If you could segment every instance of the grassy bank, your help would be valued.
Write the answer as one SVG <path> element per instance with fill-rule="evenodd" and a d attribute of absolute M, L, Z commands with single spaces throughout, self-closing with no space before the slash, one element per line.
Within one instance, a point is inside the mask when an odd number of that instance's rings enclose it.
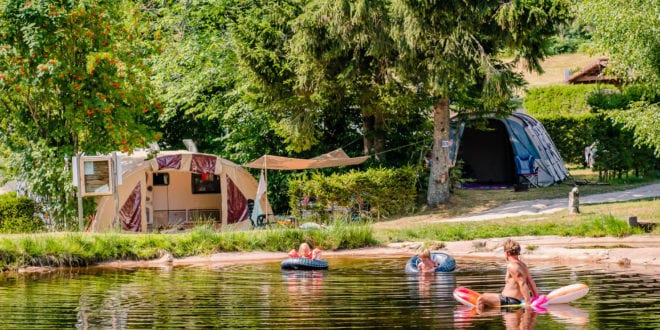
<path fill-rule="evenodd" d="M 199 227 L 185 233 L 169 234 L 74 233 L 51 233 L 12 235 L 0 235 L 0 269 L 5 270 L 28 266 L 62 266 L 66 267 L 85 266 L 113 260 L 148 260 L 158 258 L 165 250 L 178 258 L 190 256 L 209 255 L 218 252 L 259 251 L 287 251 L 305 241 L 326 250 L 349 249 L 376 246 L 393 242 L 410 241 L 434 242 L 528 235 L 548 235 L 593 237 L 610 236 L 618 237 L 642 233 L 639 229 L 628 228 L 626 217 L 636 215 L 640 222 L 660 222 L 660 199 L 654 199 L 580 206 L 582 213 L 578 215 L 568 215 L 564 212 L 492 221 L 457 223 L 443 223 L 436 220 L 463 215 L 516 200 L 540 198 L 565 197 L 570 187 L 562 185 L 547 188 L 532 189 L 528 192 L 520 193 L 509 191 L 459 191 L 452 198 L 452 202 L 444 208 L 413 217 L 390 221 L 394 226 L 381 222 L 376 227 L 368 223 L 346 223 L 339 221 L 325 230 L 306 230 L 281 228 L 247 231 L 215 231 L 207 227 Z M 641 184 L 626 184 L 581 186 L 582 195 L 620 190 Z M 660 235 L 660 229 L 656 229 L 649 235 Z"/>
<path fill-rule="evenodd" d="M 415 228 L 410 228 L 399 230 L 387 229 L 379 231 L 376 236 L 379 240 L 390 242 L 419 241 L 449 241 L 470 240 L 482 238 L 525 236 L 538 236 L 553 235 L 564 236 L 597 237 L 609 236 L 620 237 L 644 233 L 640 228 L 630 228 L 626 222 L 613 216 L 592 216 L 581 221 L 567 220 L 559 221 L 551 220 L 530 222 L 518 219 L 514 220 L 505 220 L 455 223 L 437 223 Z"/>
<path fill-rule="evenodd" d="M 0 268 L 4 270 L 27 266 L 59 266 L 68 267 L 85 266 L 107 261 L 120 260 L 146 260 L 158 258 L 164 250 L 176 257 L 207 255 L 220 252 L 257 251 L 287 251 L 304 241 L 326 249 L 349 249 L 377 245 L 371 227 L 365 224 L 334 225 L 324 230 L 279 229 L 247 231 L 215 231 L 207 227 L 198 227 L 188 232 L 175 234 L 130 234 L 108 233 L 49 233 L 22 235 L 5 235 L 0 237 Z"/>
<path fill-rule="evenodd" d="M 393 242 L 414 241 L 431 242 L 465 240 L 484 238 L 536 235 L 548 235 L 594 237 L 610 236 L 619 237 L 643 233 L 641 229 L 628 227 L 625 217 L 612 213 L 624 213 L 634 210 L 640 211 L 640 220 L 655 216 L 660 200 L 648 200 L 634 202 L 620 203 L 624 206 L 616 207 L 619 203 L 591 206 L 581 215 L 569 216 L 562 214 L 547 215 L 541 219 L 520 218 L 466 223 L 442 223 L 426 224 L 404 229 L 375 229 L 368 223 L 355 223 L 349 224 L 339 221 L 326 229 L 308 230 L 281 228 L 247 231 L 215 231 L 207 227 L 198 227 L 189 232 L 173 234 L 65 233 L 49 233 L 25 235 L 10 235 L 0 236 L 0 267 L 5 270 L 28 266 L 62 266 L 66 267 L 85 266 L 112 260 L 146 260 L 158 258 L 164 250 L 179 258 L 188 256 L 207 255 L 220 252 L 255 251 L 287 251 L 305 241 L 326 250 L 333 250 L 371 247 Z M 598 214 L 607 210 L 610 214 Z"/>

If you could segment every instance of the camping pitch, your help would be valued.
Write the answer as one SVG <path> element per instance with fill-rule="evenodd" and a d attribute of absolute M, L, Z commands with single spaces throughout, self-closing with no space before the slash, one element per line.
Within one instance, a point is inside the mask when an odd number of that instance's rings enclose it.
<path fill-rule="evenodd" d="M 164 151 L 158 153 L 154 158 L 148 159 L 145 152 L 138 152 L 132 155 L 122 155 L 122 184 L 117 187 L 117 203 L 113 196 L 99 197 L 97 210 L 91 230 L 98 231 L 118 229 L 139 232 L 187 228 L 198 222 L 214 222 L 217 227 L 230 225 L 243 229 L 249 228 L 247 200 L 256 196 L 258 184 L 252 175 L 239 165 L 214 155 L 182 151 Z M 272 213 L 267 203 L 263 202 L 260 207 L 268 213 Z"/>
<path fill-rule="evenodd" d="M 473 125 L 459 124 L 457 118 L 453 119 L 454 127 L 460 127 L 459 131 L 453 130 L 452 135 L 456 137 L 457 142 L 452 145 L 451 155 L 453 164 L 459 160 L 463 160 L 463 177 L 472 179 L 473 183 L 488 186 L 512 185 L 529 181 L 534 185 L 543 186 L 548 186 L 567 179 L 568 171 L 548 133 L 540 122 L 531 116 L 517 112 L 504 119 L 488 118 L 486 129 L 477 129 Z M 457 154 L 453 148 L 458 148 Z"/>

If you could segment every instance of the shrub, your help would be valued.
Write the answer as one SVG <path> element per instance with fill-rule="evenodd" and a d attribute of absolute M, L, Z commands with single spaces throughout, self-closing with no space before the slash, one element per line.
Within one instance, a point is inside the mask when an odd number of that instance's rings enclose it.
<path fill-rule="evenodd" d="M 314 198 L 314 203 L 307 204 L 306 208 L 316 214 L 323 221 L 329 220 L 329 214 L 323 211 L 327 208 L 343 208 L 347 210 L 355 209 L 361 211 L 368 207 L 372 216 L 378 217 L 396 214 L 401 214 L 412 211 L 415 204 L 417 175 L 412 166 L 396 169 L 372 168 L 362 172 L 354 171 L 344 174 L 334 174 L 326 176 L 316 173 L 309 178 L 302 176 L 290 181 L 289 192 L 291 209 L 295 216 L 301 217 L 301 201 L 307 196 Z"/>
<path fill-rule="evenodd" d="M 595 114 L 581 114 L 573 116 L 562 116 L 558 115 L 548 116 L 539 116 L 537 118 L 543 125 L 552 139 L 564 161 L 576 164 L 582 164 L 584 161 L 584 153 L 585 147 L 590 146 L 595 140 L 595 128 L 601 123 Z"/>
<path fill-rule="evenodd" d="M 633 132 L 623 130 L 620 125 L 616 125 L 604 115 L 604 111 L 627 108 L 630 102 L 642 99 L 657 101 L 659 93 L 652 87 L 641 85 L 630 86 L 620 92 L 610 85 L 570 85 L 565 86 L 553 86 L 530 89 L 523 102 L 527 111 L 541 121 L 557 147 L 560 154 L 565 161 L 576 164 L 584 164 L 584 148 L 597 141 L 596 163 L 595 167 L 606 180 L 621 178 L 633 169 L 636 176 L 645 175 L 652 171 L 656 161 L 650 148 L 634 146 Z"/>
<path fill-rule="evenodd" d="M 530 115 L 537 117 L 561 115 L 576 115 L 588 113 L 592 110 L 588 100 L 593 92 L 601 90 L 611 90 L 616 88 L 614 86 L 604 85 L 561 85 L 554 86 L 531 88 L 526 92 L 523 103 L 524 107 Z"/>
<path fill-rule="evenodd" d="M 0 232 L 9 233 L 28 233 L 41 231 L 45 228 L 42 220 L 35 216 L 35 212 L 36 206 L 33 200 L 27 197 L 19 197 L 15 193 L 0 194 Z"/>

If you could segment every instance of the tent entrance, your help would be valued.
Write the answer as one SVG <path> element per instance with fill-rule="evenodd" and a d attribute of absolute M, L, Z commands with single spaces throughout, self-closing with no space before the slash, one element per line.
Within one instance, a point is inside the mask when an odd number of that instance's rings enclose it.
<path fill-rule="evenodd" d="M 150 230 L 179 227 L 188 228 L 201 221 L 213 221 L 221 225 L 221 205 L 222 201 L 218 175 L 210 174 L 203 180 L 193 173 L 180 171 L 171 171 L 163 173 L 153 173 L 152 190 L 146 194 L 152 200 L 147 202 L 148 208 L 147 212 L 154 213 L 146 217 L 153 219 Z"/>
<path fill-rule="evenodd" d="M 515 168 L 513 152 L 507 129 L 505 125 L 502 121 L 494 119 L 488 119 L 487 130 L 481 130 L 471 127 L 466 127 L 463 133 L 458 153 L 458 159 L 463 161 L 463 177 L 473 179 L 475 184 L 490 185 L 513 185 L 515 181 Z"/>

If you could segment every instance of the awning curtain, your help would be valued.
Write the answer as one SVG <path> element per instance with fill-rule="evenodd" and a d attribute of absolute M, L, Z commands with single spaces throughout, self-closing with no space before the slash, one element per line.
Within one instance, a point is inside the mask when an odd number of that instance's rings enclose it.
<path fill-rule="evenodd" d="M 354 157 L 352 158 L 347 155 L 342 149 L 338 149 L 311 159 L 304 159 L 284 157 L 279 156 L 265 155 L 243 166 L 251 168 L 261 169 L 284 170 L 293 170 L 314 169 L 339 166 L 356 165 L 360 164 L 367 160 L 369 156 Z"/>

